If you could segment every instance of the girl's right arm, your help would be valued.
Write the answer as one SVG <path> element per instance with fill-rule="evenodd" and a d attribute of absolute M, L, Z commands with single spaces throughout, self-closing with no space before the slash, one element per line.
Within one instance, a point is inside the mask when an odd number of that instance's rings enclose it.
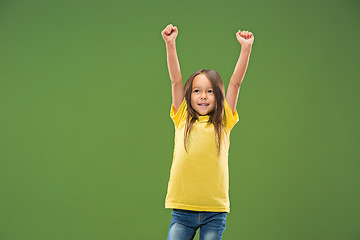
<path fill-rule="evenodd" d="M 171 81 L 172 87 L 172 104 L 176 113 L 184 99 L 184 90 L 181 73 L 180 71 L 180 67 L 177 55 L 176 48 L 175 40 L 177 36 L 178 32 L 177 27 L 175 27 L 170 23 L 161 33 L 162 36 L 166 44 L 168 69 Z"/>

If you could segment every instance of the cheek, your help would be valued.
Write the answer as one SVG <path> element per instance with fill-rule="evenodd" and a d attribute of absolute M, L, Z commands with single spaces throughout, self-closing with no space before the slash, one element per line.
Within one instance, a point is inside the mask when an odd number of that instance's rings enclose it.
<path fill-rule="evenodd" d="M 193 95 L 191 95 L 190 100 L 193 104 L 195 97 L 194 99 Z"/>
<path fill-rule="evenodd" d="M 196 107 L 196 102 L 194 97 L 191 97 L 191 105 L 193 108 Z"/>

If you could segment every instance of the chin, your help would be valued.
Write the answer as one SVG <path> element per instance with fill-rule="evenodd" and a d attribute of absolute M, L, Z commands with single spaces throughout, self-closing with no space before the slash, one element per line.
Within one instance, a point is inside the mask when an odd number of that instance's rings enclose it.
<path fill-rule="evenodd" d="M 205 115 L 209 115 L 210 112 L 197 112 L 201 115 L 204 116 Z"/>

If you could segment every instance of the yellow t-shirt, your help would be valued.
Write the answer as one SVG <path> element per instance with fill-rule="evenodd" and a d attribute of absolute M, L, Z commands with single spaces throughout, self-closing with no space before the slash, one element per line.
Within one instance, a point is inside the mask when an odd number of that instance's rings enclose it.
<path fill-rule="evenodd" d="M 229 193 L 228 195 L 229 185 L 228 162 L 229 138 L 230 132 L 234 125 L 240 120 L 236 109 L 234 115 L 225 98 L 224 101 L 224 129 L 222 138 L 220 155 L 217 155 L 217 150 L 215 138 L 215 132 L 213 124 L 208 123 L 209 115 L 202 116 L 195 122 L 188 137 L 187 152 L 184 147 L 184 131 L 186 122 L 187 110 L 187 103 L 185 97 L 176 114 L 174 114 L 174 107 L 171 106 L 170 116 L 174 122 L 175 128 L 175 138 L 173 158 L 165 203 L 165 208 L 173 208 L 197 211 L 230 212 Z"/>

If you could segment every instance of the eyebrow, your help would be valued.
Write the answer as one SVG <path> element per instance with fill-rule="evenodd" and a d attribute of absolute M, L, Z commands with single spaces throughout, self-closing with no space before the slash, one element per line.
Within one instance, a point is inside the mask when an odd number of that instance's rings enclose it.
<path fill-rule="evenodd" d="M 195 88 L 199 88 L 201 87 L 195 86 L 194 85 L 193 89 Z M 209 87 L 206 89 L 213 89 L 213 87 Z"/>

